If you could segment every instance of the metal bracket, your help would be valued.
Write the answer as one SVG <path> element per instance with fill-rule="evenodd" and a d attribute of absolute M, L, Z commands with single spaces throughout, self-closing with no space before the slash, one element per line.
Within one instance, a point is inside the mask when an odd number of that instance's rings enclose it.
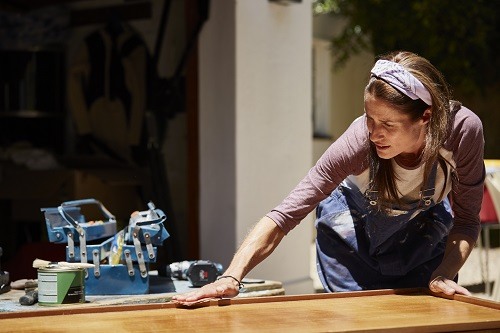
<path fill-rule="evenodd" d="M 146 270 L 145 262 L 143 256 L 142 249 L 140 241 L 138 237 L 139 237 L 140 228 L 139 227 L 135 227 L 133 233 L 133 241 L 139 267 L 141 274 L 143 278 L 147 276 L 147 268 Z"/>
<path fill-rule="evenodd" d="M 149 234 L 150 233 L 144 233 L 144 236 L 147 250 L 149 258 L 152 259 L 156 258 L 155 257 L 155 255 L 152 243 L 151 242 L 151 238 Z"/>
<path fill-rule="evenodd" d="M 127 267 L 129 276 L 133 276 L 135 275 L 134 271 L 133 264 L 130 252 L 128 249 L 124 251 L 124 254 Z"/>
<path fill-rule="evenodd" d="M 74 258 L 75 254 L 74 253 L 74 242 L 73 233 L 69 232 L 67 236 L 68 244 L 68 257 L 70 258 Z"/>
<path fill-rule="evenodd" d="M 79 234 L 80 248 L 80 262 L 85 263 L 87 263 L 86 241 L 85 231 L 79 225 L 77 229 L 77 230 Z"/>
<path fill-rule="evenodd" d="M 429 189 L 421 190 L 420 192 L 420 196 L 425 206 L 429 206 L 432 202 L 431 200 L 434 194 L 435 190 L 435 188 L 427 188 Z"/>
<path fill-rule="evenodd" d="M 92 251 L 94 266 L 94 275 L 95 277 L 99 277 L 100 275 L 100 265 L 99 250 L 95 249 Z"/>

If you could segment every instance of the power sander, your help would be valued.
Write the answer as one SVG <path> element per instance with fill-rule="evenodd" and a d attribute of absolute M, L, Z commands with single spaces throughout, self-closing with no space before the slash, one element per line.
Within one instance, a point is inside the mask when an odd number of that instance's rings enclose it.
<path fill-rule="evenodd" d="M 201 287 L 215 281 L 217 277 L 221 275 L 223 271 L 223 267 L 221 264 L 206 260 L 198 260 L 196 261 L 189 261 L 175 262 L 165 266 L 163 269 L 158 269 L 159 276 L 160 275 L 181 280 L 188 280 L 193 287 Z"/>
<path fill-rule="evenodd" d="M 0 294 L 10 291 L 11 288 L 10 285 L 9 273 L 1 270 L 1 264 L 0 266 Z M 0 259 L 3 254 L 3 250 L 0 246 Z"/>

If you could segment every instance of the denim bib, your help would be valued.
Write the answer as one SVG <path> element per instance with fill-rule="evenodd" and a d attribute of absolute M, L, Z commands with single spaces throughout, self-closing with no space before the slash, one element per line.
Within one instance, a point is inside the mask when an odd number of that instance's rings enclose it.
<path fill-rule="evenodd" d="M 330 196 L 321 202 L 317 209 L 317 218 L 316 222 L 317 234 L 316 244 L 317 248 L 317 265 L 319 277 L 327 291 L 343 291 L 369 289 L 415 287 L 426 287 L 431 274 L 440 263 L 443 255 L 447 236 L 453 224 L 450 205 L 447 199 L 437 204 L 433 200 L 437 163 L 434 163 L 428 180 L 421 190 L 420 200 L 412 204 L 405 205 L 404 210 L 399 210 L 394 207 L 388 212 L 384 210 L 377 210 L 376 206 L 378 198 L 376 188 L 364 194 L 344 181 Z"/>

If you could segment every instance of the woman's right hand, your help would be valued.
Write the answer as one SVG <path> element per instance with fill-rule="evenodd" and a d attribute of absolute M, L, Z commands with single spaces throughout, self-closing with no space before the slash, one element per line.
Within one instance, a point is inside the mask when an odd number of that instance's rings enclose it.
<path fill-rule="evenodd" d="M 240 288 L 240 284 L 234 279 L 230 277 L 220 277 L 219 279 L 213 282 L 195 290 L 182 294 L 172 296 L 172 301 L 184 305 L 192 305 L 199 302 L 212 298 L 231 298 L 237 296 L 239 293 Z"/>
<path fill-rule="evenodd" d="M 237 296 L 241 287 L 241 278 L 245 276 L 252 269 L 273 251 L 283 238 L 285 234 L 277 225 L 273 220 L 266 216 L 258 222 L 247 236 L 238 250 L 225 273 L 212 283 L 186 293 L 173 296 L 171 301 L 184 305 L 192 305 L 201 301 L 205 301 L 211 298 L 231 298 Z"/>

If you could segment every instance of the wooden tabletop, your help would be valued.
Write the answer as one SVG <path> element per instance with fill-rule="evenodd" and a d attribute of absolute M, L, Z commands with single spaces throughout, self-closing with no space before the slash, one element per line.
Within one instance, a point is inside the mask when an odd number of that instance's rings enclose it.
<path fill-rule="evenodd" d="M 62 309 L 52 309 L 41 312 L 26 313 L 21 317 L 13 318 L 6 314 L 0 314 L 0 332 L 12 331 L 21 332 L 122 332 L 126 331 L 143 332 L 203 332 L 317 332 L 418 332 L 469 331 L 496 332 L 500 331 L 500 303 L 466 296 L 457 296 L 446 298 L 436 296 L 423 289 L 410 289 L 406 290 L 386 290 L 325 294 L 278 296 L 224 300 L 211 300 L 200 303 L 194 307 L 185 307 L 172 303 L 128 305 L 86 308 Z"/>

